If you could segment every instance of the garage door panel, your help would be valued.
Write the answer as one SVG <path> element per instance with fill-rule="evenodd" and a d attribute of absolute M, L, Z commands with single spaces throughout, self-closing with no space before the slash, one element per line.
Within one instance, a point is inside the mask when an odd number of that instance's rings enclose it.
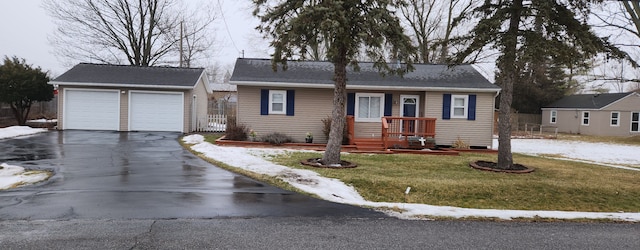
<path fill-rule="evenodd" d="M 184 121 L 184 98 L 182 93 L 178 92 L 163 93 L 149 92 L 130 92 L 130 112 L 129 114 L 130 130 L 135 131 L 173 131 L 182 132 Z"/>
<path fill-rule="evenodd" d="M 80 90 L 65 90 L 63 122 L 64 129 L 102 130 L 119 130 L 119 91 Z"/>

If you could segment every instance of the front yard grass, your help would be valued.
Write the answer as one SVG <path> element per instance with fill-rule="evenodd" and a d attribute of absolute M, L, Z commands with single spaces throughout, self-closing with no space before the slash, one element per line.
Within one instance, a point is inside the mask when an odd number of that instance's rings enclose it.
<path fill-rule="evenodd" d="M 343 154 L 343 160 L 358 163 L 358 168 L 346 169 L 326 169 L 303 166 L 299 162 L 304 159 L 322 157 L 319 153 L 296 152 L 288 154 L 274 156 L 271 160 L 275 163 L 295 168 L 312 170 L 326 177 L 335 178 L 353 186 L 366 200 L 382 202 L 402 202 L 473 208 L 500 209 L 609 212 L 640 212 L 640 172 L 610 168 L 595 165 L 514 154 L 514 161 L 536 169 L 532 174 L 509 174 L 481 171 L 470 168 L 467 163 L 477 160 L 496 161 L 496 155 L 485 154 L 465 153 L 458 156 L 410 155 L 401 154 L 385 155 Z M 404 194 L 407 187 L 412 187 L 408 196 Z"/>

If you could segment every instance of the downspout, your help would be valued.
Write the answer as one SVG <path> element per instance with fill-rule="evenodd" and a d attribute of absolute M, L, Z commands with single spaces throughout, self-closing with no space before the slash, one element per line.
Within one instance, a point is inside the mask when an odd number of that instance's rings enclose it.
<path fill-rule="evenodd" d="M 496 122 L 495 117 L 495 103 L 497 98 L 500 93 L 501 89 L 497 91 L 496 92 L 492 101 L 491 123 L 490 131 L 491 129 L 490 138 L 491 144 L 489 148 L 491 149 L 495 149 L 493 147 L 493 139 L 494 133 L 495 131 L 494 130 Z"/>

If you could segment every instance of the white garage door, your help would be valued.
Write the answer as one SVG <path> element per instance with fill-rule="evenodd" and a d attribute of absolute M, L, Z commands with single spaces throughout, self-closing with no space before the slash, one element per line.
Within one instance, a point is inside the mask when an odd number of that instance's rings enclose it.
<path fill-rule="evenodd" d="M 63 129 L 103 130 L 119 130 L 119 97 L 120 95 L 118 90 L 86 90 L 66 89 L 64 95 Z"/>
<path fill-rule="evenodd" d="M 134 131 L 173 131 L 182 132 L 184 121 L 184 101 L 182 92 L 146 92 L 130 91 L 129 114 L 129 130 Z"/>

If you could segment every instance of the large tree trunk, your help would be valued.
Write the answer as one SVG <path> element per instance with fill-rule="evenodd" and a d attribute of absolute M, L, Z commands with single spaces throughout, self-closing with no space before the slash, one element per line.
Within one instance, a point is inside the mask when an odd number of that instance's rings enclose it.
<path fill-rule="evenodd" d="M 341 162 L 340 154 L 343 138 L 343 134 L 346 116 L 345 112 L 346 92 L 346 73 L 347 61 L 344 56 L 334 61 L 334 86 L 335 84 L 333 103 L 332 120 L 330 132 L 326 149 L 322 160 L 325 165 L 338 164 Z"/>
<path fill-rule="evenodd" d="M 499 143 L 497 167 L 501 169 L 509 169 L 513 167 L 513 161 L 511 147 L 511 108 L 513 96 L 513 86 L 516 79 L 517 72 L 516 63 L 516 57 L 519 26 L 521 17 L 522 5 L 522 0 L 515 0 L 511 9 L 509 28 L 504 37 L 504 54 L 499 67 L 501 72 L 503 81 L 500 99 L 499 120 L 498 126 L 499 132 Z"/>

